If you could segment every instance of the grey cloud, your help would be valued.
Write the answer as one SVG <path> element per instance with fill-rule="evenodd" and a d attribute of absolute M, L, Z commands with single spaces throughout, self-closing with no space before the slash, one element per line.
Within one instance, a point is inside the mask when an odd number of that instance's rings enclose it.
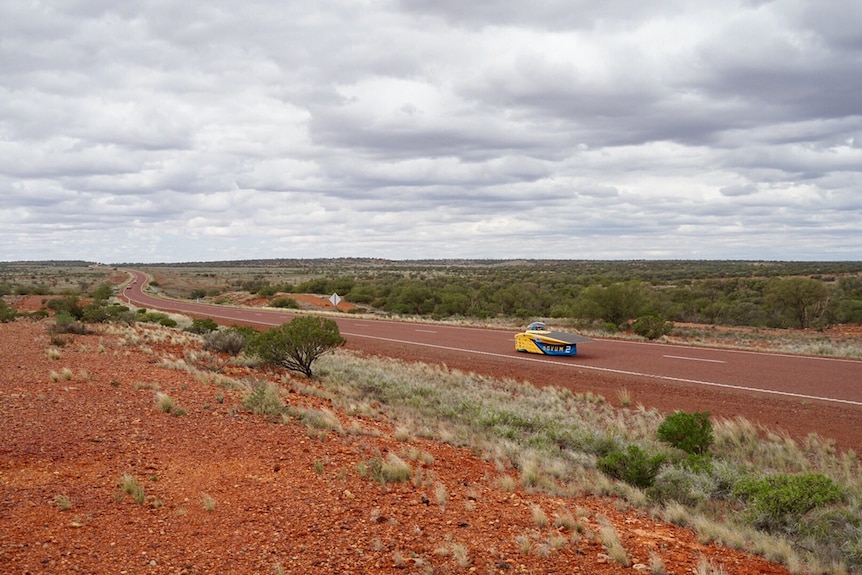
<path fill-rule="evenodd" d="M 171 261 L 277 256 L 482 257 L 698 257 L 788 259 L 829 255 L 856 258 L 862 251 L 855 227 L 862 218 L 858 187 L 862 163 L 862 43 L 859 2 L 755 1 L 563 2 L 559 1 L 475 3 L 415 0 L 361 4 L 338 0 L 310 4 L 256 0 L 232 4 L 76 0 L 60 4 L 0 3 L 0 168 L 0 259 L 70 258 Z M 536 239 L 512 250 L 513 233 Z"/>
<path fill-rule="evenodd" d="M 730 197 L 745 196 L 753 194 L 757 192 L 756 186 L 749 184 L 737 184 L 735 185 L 722 187 L 719 191 L 721 195 Z"/>

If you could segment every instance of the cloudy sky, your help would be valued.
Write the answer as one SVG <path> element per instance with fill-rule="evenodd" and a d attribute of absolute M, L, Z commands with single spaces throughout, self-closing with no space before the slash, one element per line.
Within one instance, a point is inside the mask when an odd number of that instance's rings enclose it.
<path fill-rule="evenodd" d="M 79 259 L 104 262 L 174 262 L 286 257 L 477 258 L 862 260 L 862 3 L 857 0 L 531 0 L 469 1 L 459 0 L 229 0 L 201 2 L 88 0 L 0 0 L 0 260 Z"/>

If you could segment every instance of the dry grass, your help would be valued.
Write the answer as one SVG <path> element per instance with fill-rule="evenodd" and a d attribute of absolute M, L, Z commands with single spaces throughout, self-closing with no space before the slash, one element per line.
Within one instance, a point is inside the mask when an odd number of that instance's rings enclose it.
<path fill-rule="evenodd" d="M 209 511 L 213 511 L 217 508 L 217 503 L 215 499 L 206 493 L 201 493 L 201 504 L 204 510 Z"/>
<path fill-rule="evenodd" d="M 135 502 L 142 505 L 146 500 L 146 493 L 143 487 L 133 475 L 127 473 L 122 475 L 118 482 L 118 486 L 122 493 L 130 495 Z"/>
<path fill-rule="evenodd" d="M 603 516 L 598 516 L 597 519 L 600 527 L 599 532 L 600 540 L 610 558 L 614 561 L 625 567 L 631 566 L 631 561 L 615 527 L 608 519 Z"/>

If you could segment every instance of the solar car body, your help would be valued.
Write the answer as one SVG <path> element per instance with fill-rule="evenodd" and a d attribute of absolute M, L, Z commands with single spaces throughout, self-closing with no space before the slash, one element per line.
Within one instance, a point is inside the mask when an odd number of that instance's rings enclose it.
<path fill-rule="evenodd" d="M 515 350 L 521 352 L 557 356 L 573 356 L 577 354 L 577 344 L 592 340 L 585 337 L 564 332 L 551 330 L 542 322 L 532 322 L 524 332 L 515 335 Z"/>

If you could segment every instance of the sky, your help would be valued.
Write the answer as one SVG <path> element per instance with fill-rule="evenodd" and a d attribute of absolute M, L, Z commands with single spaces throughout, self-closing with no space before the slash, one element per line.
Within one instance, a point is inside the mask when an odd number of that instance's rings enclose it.
<path fill-rule="evenodd" d="M 489 2 L 456 0 L 256 0 L 232 1 L 0 0 L 0 261 L 81 260 L 109 263 L 160 263 L 268 258 L 505 259 L 669 259 L 862 260 L 862 3 L 857 0 L 546 0 Z"/>

